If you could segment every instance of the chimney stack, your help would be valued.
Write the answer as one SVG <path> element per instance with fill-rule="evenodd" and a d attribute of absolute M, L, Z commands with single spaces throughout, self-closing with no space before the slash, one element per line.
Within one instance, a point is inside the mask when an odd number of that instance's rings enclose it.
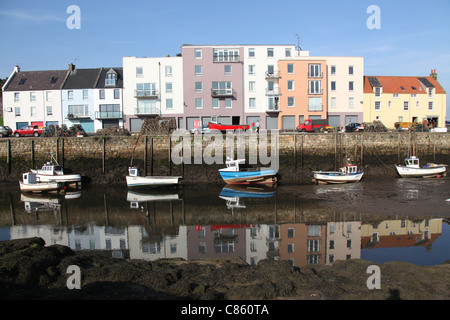
<path fill-rule="evenodd" d="M 17 65 L 15 65 L 14 70 L 17 74 L 18 73 L 20 72 L 20 67 Z"/>
<path fill-rule="evenodd" d="M 435 69 L 431 70 L 430 78 L 431 76 L 436 82 L 437 80 L 437 74 L 436 69 Z"/>
<path fill-rule="evenodd" d="M 75 65 L 72 63 L 70 63 L 69 66 L 69 71 L 71 72 L 75 70 Z"/>

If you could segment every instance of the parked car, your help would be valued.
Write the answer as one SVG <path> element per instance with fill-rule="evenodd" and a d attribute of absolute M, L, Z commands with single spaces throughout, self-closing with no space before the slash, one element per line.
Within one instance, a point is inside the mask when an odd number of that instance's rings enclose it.
<path fill-rule="evenodd" d="M 11 135 L 12 135 L 13 131 L 12 130 L 9 126 L 0 126 L 0 137 L 7 137 Z"/>
<path fill-rule="evenodd" d="M 345 127 L 345 131 L 348 132 L 353 132 L 362 131 L 364 130 L 364 126 L 362 124 L 358 123 L 350 123 Z"/>
<path fill-rule="evenodd" d="M 306 119 L 303 124 L 298 125 L 296 129 L 297 132 L 316 132 L 326 130 L 330 128 L 329 126 L 328 119 Z"/>
<path fill-rule="evenodd" d="M 41 135 L 43 131 L 43 129 L 38 127 L 37 125 L 26 125 L 21 128 L 14 131 L 14 135 L 15 137 L 26 136 L 33 136 L 37 137 Z"/>

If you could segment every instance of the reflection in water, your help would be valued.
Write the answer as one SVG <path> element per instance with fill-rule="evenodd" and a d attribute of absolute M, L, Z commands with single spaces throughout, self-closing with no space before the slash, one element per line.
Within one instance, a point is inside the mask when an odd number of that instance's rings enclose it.
<path fill-rule="evenodd" d="M 431 251 L 432 245 L 442 234 L 444 220 L 440 217 L 416 217 L 365 216 L 363 212 L 346 212 L 323 206 L 316 200 L 308 200 L 308 195 L 326 195 L 334 194 L 349 201 L 360 198 L 364 190 L 360 183 L 355 185 L 309 186 L 301 189 L 265 187 L 207 186 L 183 187 L 167 189 L 152 189 L 128 190 L 124 187 L 83 189 L 82 193 L 68 194 L 63 197 L 51 197 L 43 195 L 23 195 L 18 191 L 0 190 L 3 195 L 0 216 L 1 226 L 10 226 L 10 239 L 26 238 L 36 236 L 43 238 L 47 245 L 56 244 L 66 245 L 75 250 L 110 250 L 114 256 L 135 259 L 155 260 L 161 258 L 179 258 L 191 260 L 237 256 L 253 266 L 263 259 L 287 260 L 291 265 L 302 266 L 309 264 L 332 264 L 337 260 L 360 259 L 362 250 L 376 250 L 380 248 L 391 248 L 416 247 Z M 417 196 L 421 197 L 422 187 L 396 182 L 399 197 L 414 199 L 408 192 L 418 189 Z M 450 258 L 443 256 L 442 261 Z"/>

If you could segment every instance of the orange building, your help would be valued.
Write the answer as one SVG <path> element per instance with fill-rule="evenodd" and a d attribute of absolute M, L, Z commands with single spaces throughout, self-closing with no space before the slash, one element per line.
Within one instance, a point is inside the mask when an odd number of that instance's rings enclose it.
<path fill-rule="evenodd" d="M 293 130 L 297 127 L 299 123 L 303 123 L 307 119 L 327 119 L 327 67 L 326 60 L 312 58 L 307 60 L 299 60 L 293 59 L 279 60 L 278 65 L 278 69 L 281 77 L 279 81 L 280 99 L 279 103 L 281 114 L 279 118 L 279 128 L 282 130 Z"/>

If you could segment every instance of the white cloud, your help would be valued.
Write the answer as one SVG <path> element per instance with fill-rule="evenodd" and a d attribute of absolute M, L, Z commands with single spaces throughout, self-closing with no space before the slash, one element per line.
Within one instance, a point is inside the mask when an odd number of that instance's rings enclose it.
<path fill-rule="evenodd" d="M 61 22 L 66 21 L 66 17 L 60 17 L 52 15 L 48 15 L 32 14 L 21 11 L 10 11 L 0 10 L 0 15 L 3 16 L 9 17 L 15 19 L 30 21 L 39 22 L 52 21 Z"/>

